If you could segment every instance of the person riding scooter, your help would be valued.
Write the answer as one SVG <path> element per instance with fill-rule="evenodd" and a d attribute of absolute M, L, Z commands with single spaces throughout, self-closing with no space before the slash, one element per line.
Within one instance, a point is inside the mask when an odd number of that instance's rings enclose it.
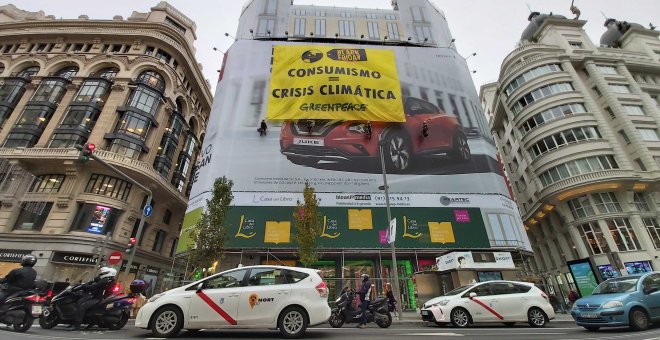
<path fill-rule="evenodd" d="M 369 306 L 371 299 L 371 294 L 372 286 L 369 280 L 369 276 L 366 274 L 362 274 L 362 284 L 361 288 L 358 292 L 360 299 L 360 306 L 362 314 L 360 324 L 357 326 L 360 328 L 365 328 L 367 323 L 367 310 Z"/>
<path fill-rule="evenodd" d="M 115 277 L 117 273 L 116 269 L 108 267 L 101 267 L 99 270 L 97 275 L 93 281 L 83 284 L 81 288 L 84 294 L 78 302 L 74 322 L 67 330 L 79 330 L 83 319 L 87 310 L 100 302 L 105 297 L 106 291 L 111 290 L 115 283 Z"/>
<path fill-rule="evenodd" d="M 7 285 L 6 289 L 0 289 L 0 305 L 4 300 L 5 298 L 17 292 L 34 288 L 37 274 L 33 267 L 37 263 L 37 258 L 31 254 L 27 254 L 22 257 L 21 262 L 21 268 L 12 269 L 4 278 L 0 279 L 0 285 Z"/>

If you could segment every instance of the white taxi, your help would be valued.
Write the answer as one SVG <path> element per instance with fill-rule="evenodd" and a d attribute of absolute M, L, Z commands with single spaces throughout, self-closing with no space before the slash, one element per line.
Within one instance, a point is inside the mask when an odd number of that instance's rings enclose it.
<path fill-rule="evenodd" d="M 546 294 L 531 283 L 510 281 L 490 281 L 464 286 L 451 291 L 442 296 L 431 299 L 425 303 L 421 312 L 422 320 L 434 322 L 439 325 L 450 323 L 456 327 L 466 327 L 473 323 L 485 323 L 500 322 L 512 327 L 516 322 L 524 322 L 533 327 L 544 327 L 548 321 L 555 318 L 555 313 Z"/>
<path fill-rule="evenodd" d="M 278 329 L 285 338 L 295 338 L 304 335 L 308 326 L 324 323 L 329 319 L 331 311 L 327 302 L 328 288 L 316 270 L 296 267 L 270 266 L 251 266 L 229 270 L 179 288 L 155 295 L 139 310 L 135 323 L 136 328 L 150 329 L 154 337 L 174 337 L 180 330 L 219 329 L 261 328 Z"/>

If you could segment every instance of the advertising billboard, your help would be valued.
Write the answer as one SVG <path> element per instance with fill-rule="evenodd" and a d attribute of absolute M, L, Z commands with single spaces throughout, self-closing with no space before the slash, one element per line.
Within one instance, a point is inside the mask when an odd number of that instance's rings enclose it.
<path fill-rule="evenodd" d="M 90 224 L 87 230 L 87 232 L 98 234 L 102 234 L 108 220 L 111 215 L 112 209 L 113 208 L 97 205 L 94 210 Z"/>
<path fill-rule="evenodd" d="M 494 240 L 518 240 L 520 247 L 531 250 L 514 202 L 508 198 L 508 190 L 496 157 L 496 149 L 465 62 L 453 49 L 374 45 L 317 44 L 274 41 L 238 40 L 227 53 L 202 147 L 192 175 L 193 186 L 178 248 L 182 252 L 190 245 L 186 230 L 195 224 L 204 209 L 215 179 L 224 176 L 233 181 L 234 202 L 225 224 L 233 231 L 229 247 L 293 248 L 293 207 L 301 200 L 303 186 L 307 181 L 317 192 L 325 231 L 320 240 L 321 247 L 356 248 L 388 247 L 384 233 L 387 228 L 380 150 L 382 146 L 393 217 L 397 219 L 396 247 L 425 248 L 489 248 Z M 491 229 L 493 223 L 500 223 L 497 231 Z M 503 219 L 490 213 L 510 216 Z"/>
<path fill-rule="evenodd" d="M 577 260 L 567 262 L 569 269 L 575 280 L 579 293 L 581 297 L 585 297 L 591 295 L 596 287 L 598 286 L 598 280 L 595 274 L 591 263 L 589 259 L 585 259 Z"/>
<path fill-rule="evenodd" d="M 439 257 L 436 260 L 436 266 L 439 271 L 443 271 L 453 269 L 511 269 L 515 268 L 512 256 L 510 252 L 496 252 L 486 254 L 491 255 L 488 260 L 474 261 L 472 252 L 452 252 Z"/>

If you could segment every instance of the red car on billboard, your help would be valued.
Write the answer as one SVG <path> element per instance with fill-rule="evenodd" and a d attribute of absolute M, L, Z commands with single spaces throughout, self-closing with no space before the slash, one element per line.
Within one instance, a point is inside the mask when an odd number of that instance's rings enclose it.
<path fill-rule="evenodd" d="M 323 120 L 306 120 L 288 121 L 282 126 L 280 138 L 281 153 L 295 164 L 314 166 L 320 161 L 355 161 L 363 159 L 379 160 L 378 142 L 382 140 L 385 161 L 388 171 L 395 173 L 406 172 L 417 157 L 424 156 L 446 155 L 455 161 L 466 162 L 471 159 L 471 154 L 465 133 L 456 117 L 447 114 L 431 103 L 417 98 L 409 97 L 404 99 L 405 123 Z"/>

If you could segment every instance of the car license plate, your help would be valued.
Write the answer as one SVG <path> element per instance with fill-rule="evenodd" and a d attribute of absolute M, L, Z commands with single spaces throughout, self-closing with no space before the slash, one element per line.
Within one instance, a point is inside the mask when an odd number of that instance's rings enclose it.
<path fill-rule="evenodd" d="M 422 313 L 421 314 L 425 316 L 428 315 L 429 315 L 429 311 L 424 310 L 420 312 Z"/>
<path fill-rule="evenodd" d="M 581 313 L 580 317 L 581 316 L 583 318 L 593 319 L 598 318 L 598 314 L 596 313 Z"/>
<path fill-rule="evenodd" d="M 32 314 L 35 315 L 40 315 L 42 312 L 42 306 L 40 305 L 33 305 L 32 308 Z"/>
<path fill-rule="evenodd" d="M 294 138 L 294 144 L 296 145 L 315 146 L 324 146 L 324 141 L 323 139 L 319 139 L 299 138 Z"/>

